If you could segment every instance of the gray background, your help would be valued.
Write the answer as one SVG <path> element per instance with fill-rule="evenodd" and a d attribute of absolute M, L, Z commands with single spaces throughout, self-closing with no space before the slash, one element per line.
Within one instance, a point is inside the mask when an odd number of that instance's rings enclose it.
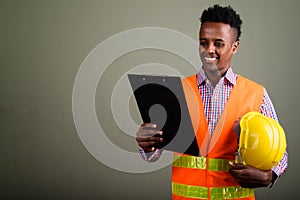
<path fill-rule="evenodd" d="M 289 156 L 289 169 L 272 189 L 257 189 L 257 199 L 290 199 L 297 194 L 297 182 L 299 174 L 296 170 L 300 162 L 298 157 L 299 127 L 297 122 L 299 110 L 299 67 L 298 62 L 300 3 L 296 0 L 282 1 L 276 0 L 254 1 L 221 1 L 195 0 L 183 1 L 177 0 L 151 1 L 129 0 L 86 1 L 80 0 L 44 1 L 0 0 L 0 7 L 0 56 L 0 93 L 0 199 L 158 199 L 170 199 L 170 188 L 171 174 L 170 167 L 146 174 L 130 174 L 114 170 L 102 164 L 88 152 L 81 142 L 75 127 L 72 114 L 72 90 L 76 73 L 84 59 L 95 46 L 114 34 L 133 28 L 149 26 L 170 28 L 181 32 L 198 41 L 198 19 L 203 9 L 215 3 L 230 4 L 240 13 L 243 21 L 241 44 L 238 54 L 234 57 L 233 64 L 235 71 L 264 85 L 268 90 L 287 135 Z M 112 88 L 119 77 L 133 66 L 149 62 L 163 63 L 176 68 L 186 74 L 191 74 L 189 64 L 177 56 L 154 50 L 145 50 L 130 53 L 121 57 L 110 66 L 99 83 L 96 96 L 97 102 L 96 109 L 105 119 L 100 123 L 104 126 L 109 138 L 123 148 L 134 152 L 136 146 L 134 138 L 125 137 L 115 124 L 108 109 Z M 133 107 L 132 115 L 136 115 L 136 111 Z"/>

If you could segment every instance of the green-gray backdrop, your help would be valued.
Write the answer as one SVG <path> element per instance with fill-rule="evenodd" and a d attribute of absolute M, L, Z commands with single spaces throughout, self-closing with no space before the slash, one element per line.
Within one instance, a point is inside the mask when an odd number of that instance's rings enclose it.
<path fill-rule="evenodd" d="M 257 189 L 257 199 L 294 199 L 297 194 L 297 181 L 300 177 L 296 167 L 299 163 L 298 149 L 299 135 L 298 117 L 299 111 L 299 65 L 298 52 L 300 23 L 299 1 L 295 0 L 281 1 L 277 0 L 253 1 L 238 0 L 234 1 L 180 0 L 147 1 L 141 0 L 86 0 L 26 0 L 0 0 L 0 7 L 0 70 L 0 183 L 0 199 L 8 199 L 124 199 L 170 199 L 170 190 L 171 172 L 169 166 L 153 172 L 137 174 L 121 172 L 106 166 L 92 156 L 82 143 L 75 127 L 72 112 L 72 92 L 76 74 L 82 62 L 96 45 L 113 35 L 129 29 L 141 27 L 162 27 L 179 31 L 198 41 L 199 17 L 203 9 L 216 3 L 223 5 L 232 5 L 240 14 L 244 22 L 242 29 L 241 45 L 238 54 L 234 57 L 233 66 L 236 71 L 262 84 L 267 88 L 275 106 L 282 125 L 286 131 L 289 155 L 289 168 L 272 189 Z M 185 74 L 191 74 L 189 63 L 178 56 L 162 51 L 149 49 L 132 52 L 115 60 L 105 72 L 98 85 L 96 95 L 96 109 L 108 137 L 119 146 L 130 151 L 135 151 L 136 147 L 134 138 L 123 135 L 111 115 L 110 102 L 113 88 L 120 76 L 133 67 L 145 63 L 154 62 L 171 66 Z M 132 115 L 137 113 L 133 108 Z"/>

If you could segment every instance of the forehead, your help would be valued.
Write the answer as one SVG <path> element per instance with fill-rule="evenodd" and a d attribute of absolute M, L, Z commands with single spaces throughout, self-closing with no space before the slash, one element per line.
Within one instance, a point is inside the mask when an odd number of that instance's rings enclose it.
<path fill-rule="evenodd" d="M 201 25 L 200 30 L 199 34 L 200 38 L 201 39 L 220 39 L 225 40 L 225 41 L 230 39 L 231 40 L 234 36 L 234 29 L 228 24 L 223 23 L 219 22 L 205 22 Z"/>

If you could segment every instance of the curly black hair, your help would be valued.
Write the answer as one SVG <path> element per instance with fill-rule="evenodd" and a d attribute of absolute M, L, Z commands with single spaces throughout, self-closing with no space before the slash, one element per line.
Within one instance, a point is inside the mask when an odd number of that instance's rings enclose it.
<path fill-rule="evenodd" d="M 204 22 L 210 21 L 208 22 L 221 22 L 227 24 L 228 24 L 233 28 L 235 28 L 237 32 L 237 36 L 236 41 L 239 41 L 239 39 L 241 35 L 241 29 L 242 21 L 240 18 L 239 14 L 237 14 L 235 10 L 229 5 L 226 7 L 221 7 L 221 6 L 217 4 L 212 7 L 207 8 L 209 9 L 204 10 L 202 14 L 200 20 L 201 22 L 201 26 Z"/>

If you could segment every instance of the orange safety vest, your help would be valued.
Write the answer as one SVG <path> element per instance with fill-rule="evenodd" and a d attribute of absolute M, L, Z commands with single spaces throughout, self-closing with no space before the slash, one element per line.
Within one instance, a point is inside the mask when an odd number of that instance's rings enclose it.
<path fill-rule="evenodd" d="M 242 188 L 234 179 L 229 172 L 230 167 L 228 162 L 235 159 L 235 152 L 237 148 L 237 136 L 233 129 L 234 122 L 245 114 L 250 111 L 259 111 L 263 96 L 264 90 L 262 86 L 257 84 L 252 81 L 241 76 L 238 76 L 237 83 L 232 90 L 221 116 L 212 135 L 208 134 L 208 127 L 205 115 L 202 100 L 198 88 L 196 75 L 183 79 L 182 82 L 189 110 L 201 157 L 187 155 L 185 154 L 174 153 L 174 159 L 172 167 L 172 200 L 217 199 L 225 199 L 254 200 L 254 189 Z"/>

